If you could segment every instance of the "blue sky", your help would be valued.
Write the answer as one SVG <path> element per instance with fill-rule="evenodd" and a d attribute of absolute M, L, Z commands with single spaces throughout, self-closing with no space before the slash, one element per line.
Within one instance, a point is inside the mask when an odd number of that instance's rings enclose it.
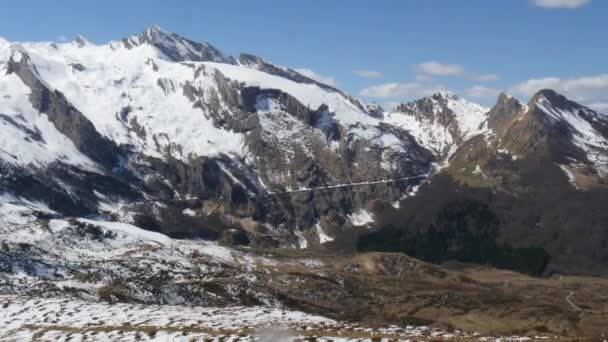
<path fill-rule="evenodd" d="M 0 22 L 0 36 L 12 41 L 28 41 L 72 39 L 77 33 L 96 43 L 103 43 L 141 32 L 146 27 L 154 24 L 198 41 L 207 41 L 230 54 L 237 55 L 241 52 L 253 53 L 276 63 L 313 72 L 350 93 L 383 103 L 388 103 L 416 98 L 441 89 L 449 89 L 480 103 L 492 104 L 498 90 L 506 90 L 523 99 L 539 87 L 551 87 L 589 105 L 608 110 L 608 0 L 476 0 L 276 1 L 152 1 L 75 1 L 65 0 L 60 2 L 42 1 L 23 1 L 4 6 Z"/>

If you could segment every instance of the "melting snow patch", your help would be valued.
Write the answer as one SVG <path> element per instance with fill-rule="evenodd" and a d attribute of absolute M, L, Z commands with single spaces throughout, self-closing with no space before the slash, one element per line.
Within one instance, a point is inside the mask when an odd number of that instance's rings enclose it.
<path fill-rule="evenodd" d="M 172 239 L 167 236 L 166 235 L 150 231 L 139 228 L 130 224 L 118 222 L 109 222 L 97 221 L 86 219 L 80 219 L 78 220 L 84 223 L 88 223 L 105 228 L 112 231 L 117 231 L 125 233 L 131 236 L 139 238 L 139 239 L 153 241 L 161 243 L 170 242 Z"/>
<path fill-rule="evenodd" d="M 375 222 L 371 214 L 367 211 L 363 209 L 359 209 L 358 211 L 352 213 L 352 214 L 348 216 L 351 222 L 354 226 L 364 226 L 370 223 L 371 223 Z"/>
<path fill-rule="evenodd" d="M 568 178 L 570 183 L 577 189 L 579 189 L 579 187 L 576 181 L 576 178 L 566 165 L 562 165 L 558 164 L 558 165 Z"/>
<path fill-rule="evenodd" d="M 319 242 L 322 244 L 333 241 L 334 239 L 326 234 L 323 230 L 320 224 L 320 222 L 317 222 L 315 226 L 319 238 Z"/>
<path fill-rule="evenodd" d="M 193 210 L 188 208 L 189 209 L 185 209 L 181 212 L 185 215 L 190 216 L 195 216 L 196 214 L 197 213 Z"/>
<path fill-rule="evenodd" d="M 298 239 L 299 247 L 301 249 L 305 249 L 308 247 L 308 243 L 306 239 L 303 235 L 302 232 L 297 229 L 296 228 L 295 233 Z"/>

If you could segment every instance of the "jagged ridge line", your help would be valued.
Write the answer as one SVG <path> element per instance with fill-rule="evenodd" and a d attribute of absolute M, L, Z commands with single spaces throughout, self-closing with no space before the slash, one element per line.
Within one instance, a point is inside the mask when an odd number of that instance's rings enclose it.
<path fill-rule="evenodd" d="M 319 187 L 303 189 L 294 190 L 281 192 L 268 192 L 267 195 L 276 195 L 293 193 L 304 192 L 308 192 L 318 190 L 323 190 L 339 188 L 358 186 L 380 184 L 391 183 L 396 182 L 413 179 L 428 177 L 430 174 L 423 174 L 419 175 L 394 179 L 375 181 L 368 182 L 348 183 L 339 184 L 322 187 Z"/>

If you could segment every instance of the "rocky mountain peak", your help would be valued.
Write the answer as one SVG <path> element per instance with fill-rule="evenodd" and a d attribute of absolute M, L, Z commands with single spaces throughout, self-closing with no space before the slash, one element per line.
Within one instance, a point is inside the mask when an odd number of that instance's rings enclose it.
<path fill-rule="evenodd" d="M 83 47 L 89 44 L 89 42 L 85 37 L 81 35 L 77 35 L 74 41 L 78 47 Z"/>
<path fill-rule="evenodd" d="M 526 106 L 521 107 L 517 112 L 518 105 L 513 102 L 499 100 L 498 104 L 489 112 L 489 126 L 496 130 L 498 136 L 499 148 L 515 156 L 548 160 L 561 165 L 572 164 L 588 165 L 591 173 L 605 174 L 603 164 L 605 152 L 608 148 L 608 121 L 603 117 L 592 110 L 577 103 L 551 89 L 542 89 L 532 96 Z"/>
<path fill-rule="evenodd" d="M 439 101 L 444 100 L 459 100 L 459 96 L 456 94 L 450 91 L 439 91 L 431 96 L 431 98 Z"/>
<path fill-rule="evenodd" d="M 151 38 L 151 39 L 156 36 L 161 35 L 171 35 L 172 33 L 167 31 L 163 29 L 158 25 L 153 25 L 149 27 L 148 27 L 144 30 L 143 35 L 145 35 Z"/>
<path fill-rule="evenodd" d="M 487 115 L 488 117 L 487 121 L 488 127 L 494 131 L 499 131 L 502 127 L 508 123 L 519 113 L 522 108 L 522 105 L 519 100 L 505 93 L 500 93 L 496 103 L 490 110 Z"/>
<path fill-rule="evenodd" d="M 123 44 L 128 48 L 145 44 L 150 44 L 156 48 L 168 59 L 175 62 L 190 61 L 205 61 L 232 64 L 236 64 L 234 58 L 225 54 L 221 51 L 210 44 L 205 42 L 200 43 L 181 36 L 175 33 L 167 31 L 156 24 L 145 29 L 141 34 L 127 38 L 122 40 Z"/>
<path fill-rule="evenodd" d="M 554 109 L 570 111 L 577 111 L 584 108 L 579 104 L 570 100 L 564 96 L 551 89 L 542 89 L 532 96 L 528 104 L 529 108 L 537 108 L 546 114 L 553 114 Z"/>

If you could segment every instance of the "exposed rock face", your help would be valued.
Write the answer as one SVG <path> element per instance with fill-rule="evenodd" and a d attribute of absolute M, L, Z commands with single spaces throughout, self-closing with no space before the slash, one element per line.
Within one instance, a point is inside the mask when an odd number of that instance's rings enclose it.
<path fill-rule="evenodd" d="M 513 119 L 521 109 L 522 107 L 521 103 L 515 98 L 504 93 L 500 93 L 496 105 L 489 111 L 487 115 L 488 119 L 488 127 L 494 131 L 498 131 Z"/>

